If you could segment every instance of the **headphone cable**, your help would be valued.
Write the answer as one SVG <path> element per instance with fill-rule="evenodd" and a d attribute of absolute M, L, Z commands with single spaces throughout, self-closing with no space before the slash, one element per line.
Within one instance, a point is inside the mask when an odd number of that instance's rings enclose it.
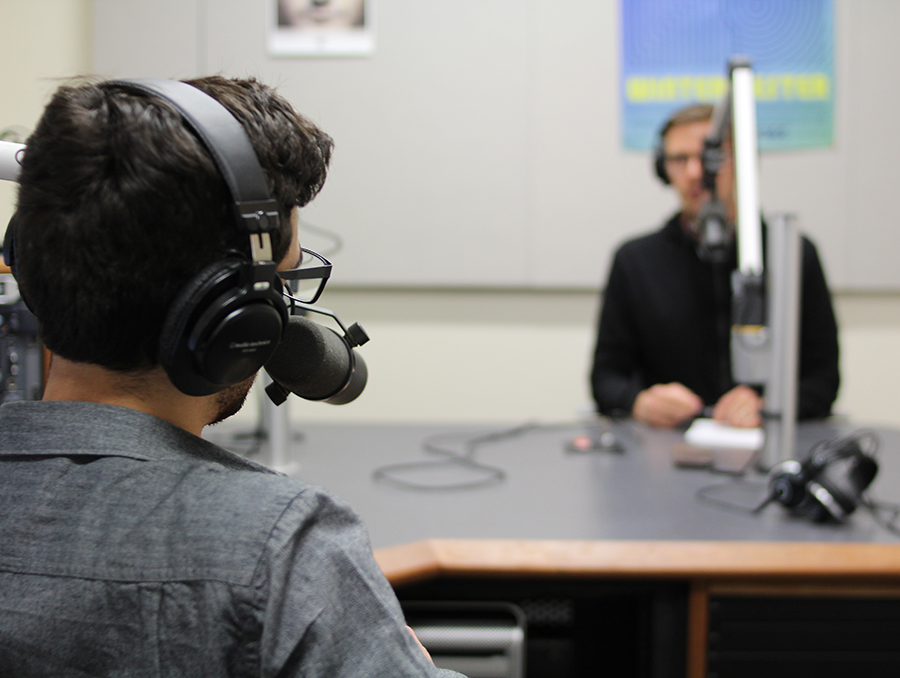
<path fill-rule="evenodd" d="M 870 497 L 867 493 L 860 494 L 860 505 L 867 509 L 875 522 L 881 527 L 893 535 L 900 537 L 900 527 L 896 523 L 900 515 L 900 505 L 883 502 L 878 501 Z M 891 517 L 887 520 L 882 514 L 882 512 L 889 513 Z"/>
<path fill-rule="evenodd" d="M 439 459 L 390 464 L 376 468 L 372 475 L 373 479 L 404 489 L 427 491 L 447 491 L 477 489 L 496 485 L 505 481 L 507 474 L 502 468 L 484 463 L 476 459 L 477 453 L 484 445 L 523 435 L 533 431 L 572 426 L 572 422 L 553 424 L 541 424 L 533 422 L 527 422 L 511 428 L 474 435 L 468 435 L 456 433 L 442 433 L 429 436 L 423 441 L 422 446 L 425 451 L 443 457 Z M 474 472 L 483 476 L 474 480 L 463 480 L 456 482 L 427 483 L 404 479 L 402 474 L 442 469 L 462 469 L 467 472 Z M 449 443 L 462 436 L 461 449 L 450 448 Z"/>
<path fill-rule="evenodd" d="M 759 490 L 764 490 L 766 486 L 751 482 L 743 478 L 736 478 L 729 482 L 712 484 L 699 488 L 695 494 L 698 501 L 734 512 L 746 515 L 757 515 L 766 504 L 770 503 L 771 499 L 767 498 L 763 504 L 757 504 L 749 506 L 730 501 L 714 496 L 717 491 L 723 488 L 739 488 L 743 490 L 753 490 L 758 497 Z"/>
<path fill-rule="evenodd" d="M 439 441 L 448 438 L 456 438 L 460 434 L 438 434 L 427 437 L 422 444 L 424 451 L 444 457 L 436 460 L 390 464 L 375 469 L 372 476 L 375 480 L 387 483 L 401 488 L 426 491 L 439 491 L 482 488 L 498 484 L 505 480 L 507 474 L 503 469 L 477 461 L 474 456 L 482 445 L 516 436 L 536 428 L 537 424 L 527 423 L 508 429 L 490 432 L 465 439 L 462 444 L 463 451 L 456 450 Z M 482 474 L 482 478 L 476 480 L 430 484 L 404 479 L 401 474 L 411 472 L 455 467 Z"/>

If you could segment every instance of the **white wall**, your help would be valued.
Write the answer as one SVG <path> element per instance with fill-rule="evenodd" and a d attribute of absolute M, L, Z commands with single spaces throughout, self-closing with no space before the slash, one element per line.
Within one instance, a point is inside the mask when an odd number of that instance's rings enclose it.
<path fill-rule="evenodd" d="M 362 350 L 370 370 L 369 386 L 357 402 L 340 408 L 292 399 L 291 416 L 297 423 L 317 421 L 372 422 L 504 422 L 569 420 L 578 415 L 589 401 L 587 378 L 597 302 L 593 291 L 548 292 L 471 290 L 451 291 L 416 290 L 396 291 L 366 289 L 328 291 L 321 303 L 337 311 L 345 323 L 359 320 L 373 338 Z M 89 28 L 91 3 L 87 0 L 0 0 L 4 20 L 0 25 L 0 55 L 5 66 L 0 72 L 0 129 L 14 124 L 32 127 L 58 79 L 85 72 L 91 62 Z M 843 383 L 837 409 L 858 422 L 900 425 L 900 399 L 894 385 L 900 383 L 900 362 L 895 355 L 900 344 L 900 295 L 837 292 L 836 308 L 841 329 Z M 0 187 L 0 220 L 4 225 L 12 211 L 13 195 L 9 185 Z M 249 420 L 255 414 L 252 408 L 242 416 Z"/>
<path fill-rule="evenodd" d="M 596 293 L 584 291 L 536 293 L 532 292 L 332 291 L 323 296 L 324 304 L 338 311 L 344 322 L 359 321 L 373 338 L 362 350 L 370 370 L 369 386 L 357 402 L 338 408 L 291 399 L 292 417 L 299 421 L 441 421 L 507 422 L 572 420 L 589 404 L 588 376 L 598 301 Z M 900 382 L 900 294 L 835 294 L 835 307 L 840 328 L 842 385 L 835 411 L 861 424 L 900 425 L 900 398 L 894 386 Z"/>
<path fill-rule="evenodd" d="M 377 1 L 377 48 L 366 58 L 287 58 L 267 53 L 265 0 L 93 0 L 93 66 L 100 75 L 187 77 L 213 72 L 236 76 L 252 72 L 279 85 L 281 93 L 338 139 L 327 187 L 304 214 L 316 223 L 338 229 L 346 241 L 337 260 L 339 281 L 352 286 L 504 287 L 548 289 L 590 289 L 605 271 L 608 253 L 623 237 L 653 225 L 670 205 L 671 195 L 648 172 L 648 155 L 621 147 L 619 0 L 455 0 L 451 2 Z M 835 94 L 834 139 L 830 147 L 764 153 L 760 181 L 765 210 L 796 212 L 804 230 L 818 242 L 833 283 L 842 289 L 900 291 L 900 273 L 891 251 L 900 249 L 900 232 L 880 215 L 895 211 L 892 187 L 900 141 L 884 122 L 884 112 L 900 108 L 900 73 L 883 65 L 895 62 L 900 4 L 894 0 L 836 0 L 834 28 Z"/>
<path fill-rule="evenodd" d="M 38 118 L 47 94 L 55 88 L 55 82 L 62 78 L 85 72 L 90 63 L 90 2 L 86 0 L 0 0 L 0 63 L 4 64 L 0 72 L 0 130 L 13 126 L 31 127 Z M 0 230 L 4 229 L 12 213 L 14 190 L 8 182 L 0 181 Z"/>

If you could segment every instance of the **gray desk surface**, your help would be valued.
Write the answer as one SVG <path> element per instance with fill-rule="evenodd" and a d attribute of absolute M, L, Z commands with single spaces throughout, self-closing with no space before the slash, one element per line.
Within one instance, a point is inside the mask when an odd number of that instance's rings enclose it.
<path fill-rule="evenodd" d="M 356 509 L 367 523 L 375 549 L 429 539 L 620 540 L 856 542 L 900 542 L 899 538 L 879 526 L 864 509 L 858 510 L 845 525 L 813 524 L 807 519 L 793 516 L 780 506 L 771 505 L 759 514 L 730 510 L 698 498 L 701 492 L 747 507 L 757 504 L 765 495 L 765 476 L 752 472 L 739 479 L 703 470 L 673 467 L 670 456 L 671 447 L 682 439 L 679 433 L 656 430 L 627 421 L 610 424 L 627 449 L 623 452 L 570 453 L 564 447 L 573 436 L 591 429 L 591 424 L 538 427 L 482 444 L 474 454 L 477 462 L 503 471 L 505 477 L 495 484 L 468 489 L 423 490 L 400 488 L 372 477 L 375 470 L 390 464 L 440 461 L 441 457 L 422 448 L 427 439 L 462 452 L 466 439 L 510 429 L 504 426 L 316 425 L 296 428 L 288 457 L 300 465 L 294 475 L 333 491 Z M 873 497 L 883 501 L 900 501 L 900 431 L 879 430 L 879 473 L 870 489 Z M 395 474 L 406 479 L 440 485 L 485 479 L 486 473 L 478 469 L 435 465 L 427 468 Z M 798 430 L 798 451 L 805 453 L 819 440 L 831 439 L 855 430 L 845 424 L 833 422 L 801 425 Z M 264 447 L 256 458 L 265 464 L 267 453 Z"/>

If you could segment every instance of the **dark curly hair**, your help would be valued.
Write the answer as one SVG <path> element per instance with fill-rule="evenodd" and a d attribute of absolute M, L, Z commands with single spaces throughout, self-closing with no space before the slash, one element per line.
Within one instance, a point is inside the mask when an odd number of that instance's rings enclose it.
<path fill-rule="evenodd" d="M 118 371 L 148 370 L 158 364 L 158 339 L 168 307 L 179 289 L 200 270 L 234 250 L 249 253 L 249 238 L 235 227 L 227 188 L 207 150 L 184 123 L 179 112 L 165 100 L 108 82 L 77 81 L 60 87 L 48 104 L 24 151 L 16 215 L 17 278 L 24 295 L 40 322 L 41 340 L 52 352 L 72 361 L 93 363 Z M 253 79 L 236 80 L 215 76 L 186 81 L 220 101 L 239 120 L 247 132 L 279 208 L 282 224 L 272 235 L 274 260 L 283 259 L 291 240 L 290 211 L 309 202 L 323 186 L 333 146 L 331 138 L 298 113 L 271 88 Z"/>

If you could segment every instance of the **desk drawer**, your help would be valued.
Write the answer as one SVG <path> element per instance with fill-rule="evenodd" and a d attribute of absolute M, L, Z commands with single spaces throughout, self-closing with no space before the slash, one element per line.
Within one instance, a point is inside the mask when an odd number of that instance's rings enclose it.
<path fill-rule="evenodd" d="M 708 657 L 708 676 L 718 678 L 741 678 L 745 676 L 776 678 L 783 676 L 794 678 L 801 675 L 832 676 L 862 675 L 867 676 L 900 676 L 900 599 L 825 597 L 771 597 L 711 596 L 709 604 Z"/>

